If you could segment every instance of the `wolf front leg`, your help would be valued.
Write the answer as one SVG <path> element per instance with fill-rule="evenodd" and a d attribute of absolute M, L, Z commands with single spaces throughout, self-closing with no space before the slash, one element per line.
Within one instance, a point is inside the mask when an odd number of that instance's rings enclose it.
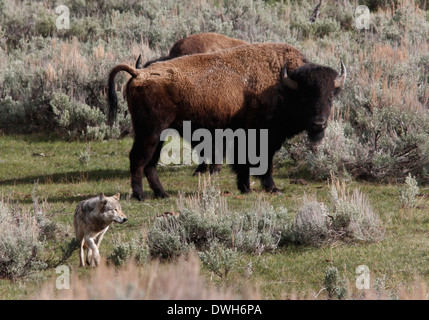
<path fill-rule="evenodd" d="M 97 246 L 98 250 L 100 247 L 100 245 L 103 239 L 104 235 L 107 231 L 109 228 L 109 226 L 107 227 L 101 231 L 97 237 L 96 236 L 95 242 Z"/>
<path fill-rule="evenodd" d="M 90 266 L 98 266 L 100 263 L 100 257 L 98 248 L 93 238 L 89 237 L 85 237 L 85 241 L 89 248 L 92 252 L 92 254 L 89 262 Z"/>

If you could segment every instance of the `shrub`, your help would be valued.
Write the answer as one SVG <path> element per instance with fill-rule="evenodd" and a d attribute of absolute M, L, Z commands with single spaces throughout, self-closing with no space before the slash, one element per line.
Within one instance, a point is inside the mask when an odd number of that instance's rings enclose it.
<path fill-rule="evenodd" d="M 205 182 L 198 193 L 185 199 L 181 196 L 179 200 L 180 215 L 176 216 L 163 215 L 157 218 L 154 224 L 148 232 L 148 244 L 152 256 L 168 259 L 175 258 L 184 253 L 188 252 L 191 247 L 201 251 L 211 250 L 212 243 L 219 243 L 219 245 L 239 251 L 260 254 L 266 251 L 273 251 L 281 244 L 285 244 L 290 238 L 291 217 L 286 209 L 282 208 L 275 210 L 271 207 L 261 205 L 260 200 L 255 207 L 259 209 L 240 212 L 230 212 L 227 208 L 225 198 L 221 196 L 219 190 L 209 183 Z"/>
<path fill-rule="evenodd" d="M 129 241 L 126 242 L 122 240 L 121 236 L 115 237 L 114 244 L 113 252 L 108 256 L 108 260 L 112 261 L 115 266 L 120 266 L 131 259 L 135 259 L 134 260 L 136 264 L 142 264 L 147 262 L 149 253 L 149 247 L 147 246 L 145 238 L 143 234 L 139 234 L 138 237 L 134 237 Z"/>
<path fill-rule="evenodd" d="M 54 120 L 57 125 L 56 131 L 61 136 L 67 136 L 70 138 L 86 138 L 92 140 L 102 140 L 111 134 L 110 130 L 105 123 L 105 116 L 99 109 L 93 108 L 85 104 L 72 102 L 67 95 L 60 93 L 54 93 L 50 102 L 53 114 L 55 115 Z"/>
<path fill-rule="evenodd" d="M 292 237 L 295 242 L 302 244 L 319 246 L 323 244 L 328 237 L 329 233 L 328 224 L 327 222 L 328 216 L 327 210 L 324 204 L 313 200 L 309 202 L 307 199 L 298 211 L 294 218 L 292 229 Z"/>
<path fill-rule="evenodd" d="M 341 276 L 337 268 L 333 267 L 328 267 L 325 272 L 324 284 L 328 294 L 328 296 L 330 299 L 334 298 L 338 299 L 342 299 L 346 297 L 347 292 L 347 288 L 345 278 Z"/>
<path fill-rule="evenodd" d="M 405 181 L 405 184 L 400 191 L 400 203 L 405 207 L 412 208 L 416 206 L 416 197 L 419 193 L 419 189 L 417 181 L 411 174 L 408 174 L 408 175 Z"/>
<path fill-rule="evenodd" d="M 379 217 L 374 211 L 370 204 L 367 196 L 355 188 L 351 194 L 346 190 L 345 183 L 341 183 L 337 181 L 331 185 L 331 197 L 333 205 L 331 228 L 333 229 L 335 237 L 337 237 L 347 241 L 354 241 L 375 242 L 383 239 L 385 230 Z"/>
<path fill-rule="evenodd" d="M 345 183 L 334 179 L 331 189 L 331 196 L 332 206 L 326 206 L 318 201 L 305 199 L 303 204 L 295 216 L 291 231 L 292 241 L 302 244 L 319 246 L 336 241 L 344 241 L 348 242 L 352 241 L 373 242 L 382 240 L 384 236 L 384 228 L 382 222 L 379 217 L 373 210 L 366 195 L 355 189 L 351 194 L 346 189 Z"/>
<path fill-rule="evenodd" d="M 208 250 L 204 251 L 199 254 L 201 260 L 204 266 L 222 279 L 226 280 L 229 273 L 235 266 L 238 260 L 238 254 L 236 249 L 232 249 L 226 248 L 217 241 L 213 241 L 210 245 Z"/>
<path fill-rule="evenodd" d="M 353 130 L 347 124 L 340 120 L 338 121 L 332 121 L 326 130 L 325 137 L 317 147 L 316 153 L 309 150 L 303 152 L 306 154 L 305 158 L 306 166 L 312 173 L 316 177 L 320 179 L 326 179 L 333 173 L 346 177 L 350 174 L 354 172 L 354 165 L 358 165 L 360 157 L 365 157 L 365 150 L 356 142 L 356 138 L 353 134 Z"/>
<path fill-rule="evenodd" d="M 21 211 L 7 203 L 2 196 L 0 203 L 0 236 L 0 278 L 10 278 L 14 279 L 26 276 L 31 273 L 45 268 L 46 264 L 39 254 L 45 245 L 42 231 L 35 215 L 27 211 Z"/>
<path fill-rule="evenodd" d="M 149 248 L 150 256 L 163 259 L 175 259 L 182 255 L 187 254 L 192 247 L 186 240 L 186 234 L 184 229 L 175 216 L 166 216 L 157 218 L 153 226 L 149 230 L 147 236 L 147 244 Z"/>

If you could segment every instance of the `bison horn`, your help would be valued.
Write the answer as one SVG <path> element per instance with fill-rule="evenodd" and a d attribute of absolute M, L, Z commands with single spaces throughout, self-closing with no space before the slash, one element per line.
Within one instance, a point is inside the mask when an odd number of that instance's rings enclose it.
<path fill-rule="evenodd" d="M 343 86 L 345 82 L 347 74 L 347 71 L 345 66 L 342 60 L 341 63 L 341 72 L 340 76 L 339 76 L 335 79 L 334 84 L 335 88 L 338 88 Z"/>
<path fill-rule="evenodd" d="M 282 81 L 285 86 L 293 90 L 298 90 L 298 83 L 290 78 L 288 76 L 287 72 L 287 68 L 286 64 L 283 68 L 282 73 Z"/>

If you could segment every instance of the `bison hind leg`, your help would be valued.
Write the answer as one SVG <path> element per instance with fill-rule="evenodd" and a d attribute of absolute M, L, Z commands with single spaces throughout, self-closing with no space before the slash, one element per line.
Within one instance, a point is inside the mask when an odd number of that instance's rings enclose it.
<path fill-rule="evenodd" d="M 157 183 L 160 185 L 153 158 L 159 144 L 159 135 L 143 136 L 136 134 L 136 137 L 129 155 L 130 161 L 130 170 L 131 178 L 132 196 L 140 201 L 144 200 L 142 183 L 143 171 L 148 179 L 150 187 L 153 189 Z M 157 163 L 159 155 L 155 158 Z M 147 165 L 150 168 L 146 168 Z"/>
<path fill-rule="evenodd" d="M 210 164 L 209 168 L 210 174 L 215 175 L 219 173 L 220 173 L 221 169 L 222 169 L 222 165 L 220 164 Z"/>
<path fill-rule="evenodd" d="M 195 176 L 199 174 L 202 174 L 207 172 L 208 171 L 208 167 L 207 163 L 203 162 L 202 163 L 198 165 L 193 174 Z"/>
<path fill-rule="evenodd" d="M 148 181 L 150 187 L 153 191 L 156 198 L 169 198 L 170 196 L 163 188 L 158 175 L 156 168 L 158 162 L 160 157 L 161 150 L 163 146 L 163 141 L 159 141 L 154 153 L 151 159 L 145 167 L 144 169 L 144 173 Z"/>

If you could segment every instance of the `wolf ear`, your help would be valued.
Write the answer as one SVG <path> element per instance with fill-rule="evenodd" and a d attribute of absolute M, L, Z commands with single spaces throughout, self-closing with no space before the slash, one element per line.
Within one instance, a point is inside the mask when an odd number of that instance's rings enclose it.
<path fill-rule="evenodd" d="M 120 200 L 120 193 L 118 193 L 114 195 L 113 198 L 116 200 Z"/>
<path fill-rule="evenodd" d="M 101 202 L 105 202 L 105 196 L 103 192 L 101 192 L 99 196 L 100 203 Z"/>

